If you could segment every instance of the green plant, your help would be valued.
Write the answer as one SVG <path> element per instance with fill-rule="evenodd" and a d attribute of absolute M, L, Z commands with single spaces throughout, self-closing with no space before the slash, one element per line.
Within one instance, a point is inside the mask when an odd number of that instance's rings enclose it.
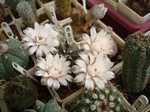
<path fill-rule="evenodd" d="M 10 39 L 4 42 L 0 42 L 0 79 L 9 79 L 17 75 L 19 75 L 14 69 L 12 66 L 12 62 L 15 62 L 22 66 L 26 68 L 28 64 L 29 60 L 29 58 L 28 54 L 21 46 L 21 42 L 15 39 Z"/>
<path fill-rule="evenodd" d="M 18 12 L 19 16 L 23 18 L 25 26 L 26 25 L 32 25 L 36 20 L 36 14 L 30 2 L 26 1 L 21 1 L 17 4 L 16 8 L 17 12 Z"/>
<path fill-rule="evenodd" d="M 0 87 L 0 91 L 4 92 L 3 93 L 3 98 L 2 98 L 5 102 L 10 111 L 14 112 L 19 111 L 19 112 L 34 105 L 37 98 L 37 90 L 35 86 L 32 81 L 28 78 L 24 76 L 18 76 L 9 81 L 7 81 L 3 84 Z"/>
<path fill-rule="evenodd" d="M 57 102 L 55 101 L 57 100 L 52 99 L 48 101 L 49 102 L 45 104 L 39 101 L 36 103 L 36 106 L 39 108 L 35 109 L 38 111 L 36 112 L 65 112 L 65 110 L 61 108 Z"/>
<path fill-rule="evenodd" d="M 52 99 L 47 102 L 49 103 L 46 103 L 46 104 L 42 102 L 39 100 L 37 100 L 35 105 L 35 109 L 27 109 L 23 112 L 67 112 L 65 110 L 60 107 L 62 106 L 58 106 L 60 105 L 55 101 L 57 100 Z"/>
<path fill-rule="evenodd" d="M 22 1 L 27 1 L 32 4 L 34 4 L 32 3 L 36 1 L 34 0 L 5 0 L 5 4 L 11 7 L 12 8 L 16 8 L 17 4 Z"/>
<path fill-rule="evenodd" d="M 103 90 L 87 91 L 87 90 L 82 94 L 81 95 L 76 101 L 76 102 L 73 103 L 73 105 L 71 105 L 71 110 L 68 112 L 123 112 L 122 101 L 121 97 L 118 94 L 116 88 L 110 87 L 111 88 L 106 88 Z"/>
<path fill-rule="evenodd" d="M 123 73 L 122 78 L 124 85 L 125 89 L 126 87 L 127 92 L 134 93 L 141 92 L 146 86 L 147 82 L 149 78 L 150 72 L 150 36 L 143 36 L 145 35 L 141 33 L 137 33 L 129 36 L 124 49 L 123 54 L 123 63 L 124 61 L 123 68 Z"/>

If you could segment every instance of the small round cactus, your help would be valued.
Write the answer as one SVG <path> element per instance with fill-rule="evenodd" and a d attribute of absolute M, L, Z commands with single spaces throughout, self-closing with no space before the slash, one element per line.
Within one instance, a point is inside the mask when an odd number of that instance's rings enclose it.
<path fill-rule="evenodd" d="M 32 82 L 31 80 L 24 76 L 18 76 L 9 81 L 7 81 L 2 85 L 0 85 L 4 88 L 0 88 L 1 92 L 2 90 L 4 94 L 3 97 L 3 99 L 6 103 L 8 108 L 12 111 L 15 112 L 17 111 L 22 112 L 23 110 L 28 108 L 34 105 L 37 98 L 37 90 L 35 86 Z"/>
<path fill-rule="evenodd" d="M 14 68 L 12 66 L 12 62 L 15 62 L 19 64 L 20 66 L 27 67 L 29 61 L 29 57 L 27 52 L 21 47 L 21 45 L 20 41 L 19 41 L 15 39 L 10 39 L 5 42 L 0 42 L 0 79 L 10 79 L 10 78 L 15 76 L 19 74 L 14 70 Z"/>
<path fill-rule="evenodd" d="M 25 26 L 26 25 L 32 25 L 36 20 L 36 14 L 30 2 L 26 1 L 20 1 L 17 5 L 16 9 L 19 14 L 19 16 L 21 16 L 23 18 Z"/>
<path fill-rule="evenodd" d="M 87 90 L 81 95 L 79 99 L 77 99 L 75 103 L 74 103 L 72 107 L 71 112 L 123 112 L 122 101 L 121 97 L 117 94 L 117 92 L 116 88 L 110 87 L 112 88 L 106 88 L 103 90 L 87 91 Z"/>

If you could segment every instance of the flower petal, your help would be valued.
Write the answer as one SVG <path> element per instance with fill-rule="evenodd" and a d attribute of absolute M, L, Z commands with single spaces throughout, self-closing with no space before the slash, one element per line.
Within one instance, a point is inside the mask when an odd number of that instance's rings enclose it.
<path fill-rule="evenodd" d="M 69 83 L 65 80 L 67 79 L 61 78 L 59 78 L 59 81 L 61 85 L 67 86 L 68 84 Z"/>
<path fill-rule="evenodd" d="M 53 83 L 53 88 L 55 89 L 59 89 L 60 85 L 58 81 L 56 80 L 54 80 Z"/>
<path fill-rule="evenodd" d="M 47 81 L 47 85 L 48 87 L 52 87 L 53 83 L 54 83 L 53 79 L 49 78 Z"/>
<path fill-rule="evenodd" d="M 93 27 L 91 27 L 90 32 L 92 42 L 95 41 L 96 36 L 97 34 L 96 29 L 93 25 Z"/>
<path fill-rule="evenodd" d="M 93 90 L 94 88 L 94 84 L 93 80 L 89 79 L 88 78 L 85 82 L 85 87 L 90 90 Z"/>
<path fill-rule="evenodd" d="M 105 83 L 101 80 L 99 78 L 95 77 L 94 79 L 96 86 L 100 89 L 104 89 L 105 85 Z"/>
<path fill-rule="evenodd" d="M 76 81 L 74 82 L 83 82 L 85 79 L 85 74 L 84 73 L 80 73 L 80 74 L 76 76 L 74 80 Z"/>
<path fill-rule="evenodd" d="M 36 46 L 32 46 L 34 47 L 29 48 L 29 54 L 32 55 L 35 53 L 38 47 Z"/>
<path fill-rule="evenodd" d="M 40 70 L 34 73 L 36 74 L 34 75 L 39 76 L 43 76 L 45 73 L 45 71 Z"/>
<path fill-rule="evenodd" d="M 42 57 L 43 53 L 43 51 L 40 46 L 37 50 L 36 55 L 36 57 Z"/>

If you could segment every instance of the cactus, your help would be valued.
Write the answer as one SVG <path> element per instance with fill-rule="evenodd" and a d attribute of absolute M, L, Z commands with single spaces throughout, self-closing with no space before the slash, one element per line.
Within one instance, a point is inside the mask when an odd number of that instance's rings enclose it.
<path fill-rule="evenodd" d="M 18 3 L 22 1 L 26 1 L 33 5 L 34 8 L 35 6 L 34 7 L 35 0 L 5 0 L 5 2 L 4 3 L 14 9 L 15 9 Z"/>
<path fill-rule="evenodd" d="M 69 17 L 71 13 L 71 0 L 55 0 L 56 7 L 56 11 L 60 18 L 63 19 Z"/>
<path fill-rule="evenodd" d="M 37 112 L 67 112 L 65 110 L 60 107 L 62 106 L 58 106 L 60 105 L 55 101 L 57 100 L 52 99 L 48 101 L 49 102 L 45 104 L 41 102 L 37 101 L 36 105 L 37 107 L 36 111 L 37 109 Z"/>
<path fill-rule="evenodd" d="M 124 60 L 123 69 L 123 73 L 122 78 L 124 85 L 125 89 L 126 87 L 127 92 L 132 93 L 136 93 L 140 92 L 146 87 L 147 81 L 149 77 L 148 75 L 150 75 L 150 36 L 143 36 L 145 35 L 141 33 L 137 33 L 129 36 L 124 49 L 123 56 L 123 62 Z"/>
<path fill-rule="evenodd" d="M 5 102 L 6 103 L 8 108 L 13 112 L 20 111 L 18 112 L 22 112 L 25 109 L 30 107 L 34 105 L 37 98 L 37 90 L 35 86 L 32 82 L 31 80 L 24 76 L 18 76 L 9 81 L 7 81 L 3 84 L 0 87 L 0 91 L 4 92 L 3 93 L 3 98 L 2 98 Z"/>
<path fill-rule="evenodd" d="M 32 25 L 36 20 L 36 14 L 33 8 L 29 2 L 25 1 L 20 1 L 17 5 L 16 9 L 20 17 L 22 17 L 24 21 L 25 25 Z"/>
<path fill-rule="evenodd" d="M 103 90 L 87 91 L 87 90 L 82 94 L 81 95 L 76 101 L 77 102 L 74 102 L 72 106 L 70 111 L 68 112 L 123 112 L 122 100 L 120 96 L 118 94 L 116 88 L 110 87 L 110 88 L 108 87 Z"/>
<path fill-rule="evenodd" d="M 12 65 L 12 62 L 15 62 L 24 67 L 27 67 L 29 61 L 29 57 L 27 52 L 21 47 L 21 42 L 15 39 L 8 39 L 10 40 L 6 40 L 6 42 L 1 42 L 0 45 L 0 79 L 9 79 L 17 75 L 20 75 L 13 69 Z"/>

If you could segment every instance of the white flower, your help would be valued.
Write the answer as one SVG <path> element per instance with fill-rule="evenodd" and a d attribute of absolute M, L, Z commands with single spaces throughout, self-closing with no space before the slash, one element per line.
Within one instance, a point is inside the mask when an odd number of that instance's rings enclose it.
<path fill-rule="evenodd" d="M 105 14 L 106 15 L 108 8 L 105 7 L 104 4 L 98 4 L 97 6 L 97 4 L 93 6 L 92 10 L 92 14 L 96 19 L 100 19 L 104 18 Z"/>
<path fill-rule="evenodd" d="M 40 57 L 47 54 L 48 52 L 52 52 L 56 50 L 55 46 L 56 47 L 59 46 L 59 41 L 57 37 L 58 33 L 59 32 L 56 32 L 53 28 L 52 24 L 38 25 L 40 24 L 36 23 L 35 22 L 34 29 L 30 28 L 28 28 L 25 30 L 24 31 L 24 35 L 25 33 L 23 40 L 23 46 L 24 48 L 29 50 L 29 54 L 32 55 L 35 53 L 37 57 Z"/>
<path fill-rule="evenodd" d="M 72 79 L 72 77 L 68 74 L 70 71 L 70 66 L 69 68 L 70 62 L 65 60 L 67 59 L 66 58 L 62 56 L 59 56 L 57 53 L 54 57 L 53 55 L 49 53 L 44 60 L 44 58 L 39 59 L 37 65 L 37 69 L 38 69 L 35 74 L 37 76 L 41 76 L 41 82 L 43 85 L 47 85 L 49 87 L 56 89 L 58 89 L 60 86 L 61 85 L 67 86 L 68 85 L 68 81 L 71 81 Z"/>
<path fill-rule="evenodd" d="M 92 27 L 90 30 L 90 37 L 89 35 L 85 33 L 82 37 L 83 37 L 83 40 L 79 43 L 81 43 L 81 48 L 87 51 L 90 51 L 96 54 L 103 53 L 101 54 L 113 56 L 117 53 L 117 46 L 113 39 L 112 38 L 110 34 L 103 30 L 101 30 L 101 31 L 97 33 L 95 27 Z"/>
<path fill-rule="evenodd" d="M 96 88 L 103 89 L 108 80 L 112 80 L 110 79 L 114 78 L 114 74 L 111 70 L 111 68 L 113 65 L 113 64 L 106 55 L 102 55 L 100 54 L 95 56 L 88 54 L 88 55 L 84 53 L 81 53 L 80 55 L 80 59 L 77 59 L 75 63 L 77 64 L 73 66 L 73 73 L 77 74 L 76 78 L 75 76 L 75 81 L 79 83 L 82 83 L 85 87 L 86 88 L 92 90 Z"/>

